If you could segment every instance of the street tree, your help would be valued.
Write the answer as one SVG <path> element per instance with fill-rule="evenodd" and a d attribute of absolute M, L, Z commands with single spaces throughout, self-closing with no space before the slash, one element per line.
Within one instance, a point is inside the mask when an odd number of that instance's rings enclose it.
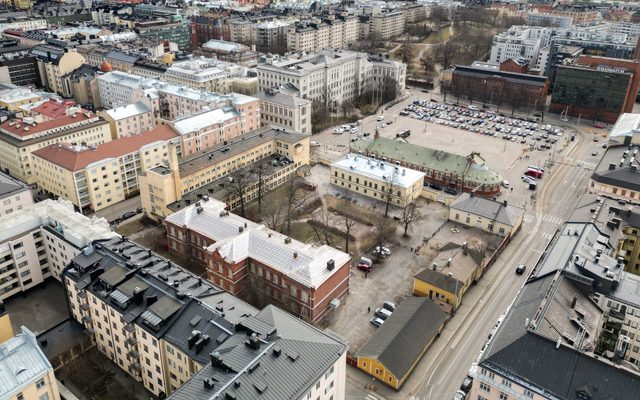
<path fill-rule="evenodd" d="M 401 217 L 401 221 L 404 227 L 403 237 L 407 237 L 409 232 L 413 227 L 414 223 L 420 219 L 421 215 L 415 203 L 411 202 L 406 205 L 403 209 Z"/>
<path fill-rule="evenodd" d="M 262 199 L 264 192 L 264 187 L 265 179 L 268 173 L 269 165 L 268 161 L 263 159 L 257 162 L 252 172 L 256 175 L 257 191 L 258 211 L 261 212 L 262 210 Z"/>
<path fill-rule="evenodd" d="M 314 197 L 315 193 L 307 190 L 300 185 L 298 179 L 294 177 L 286 184 L 285 201 L 285 212 L 284 216 L 285 220 L 285 228 L 287 235 L 290 231 L 291 227 L 291 223 L 295 215 L 300 212 L 307 203 Z"/>
<path fill-rule="evenodd" d="M 454 59 L 458 54 L 459 46 L 451 40 L 449 40 L 442 43 L 435 45 L 433 49 L 434 59 L 443 66 L 443 69 L 448 69 L 452 64 Z"/>
<path fill-rule="evenodd" d="M 239 202 L 241 216 L 244 217 L 245 215 L 245 205 L 246 191 L 250 183 L 249 178 L 246 173 L 246 171 L 241 170 L 237 170 L 229 175 L 228 180 L 227 186 L 230 194 L 235 195 L 235 196 Z"/>

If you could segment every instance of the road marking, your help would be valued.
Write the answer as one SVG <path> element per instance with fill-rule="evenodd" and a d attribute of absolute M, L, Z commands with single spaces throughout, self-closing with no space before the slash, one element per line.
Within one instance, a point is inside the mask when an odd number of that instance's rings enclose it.
<path fill-rule="evenodd" d="M 365 396 L 365 399 L 370 400 L 383 400 L 384 398 L 376 396 L 376 395 L 369 393 Z"/>

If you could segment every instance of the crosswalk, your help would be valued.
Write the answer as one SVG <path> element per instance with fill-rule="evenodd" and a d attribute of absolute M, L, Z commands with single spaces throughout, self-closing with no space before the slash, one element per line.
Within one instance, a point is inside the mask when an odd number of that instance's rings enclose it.
<path fill-rule="evenodd" d="M 590 161 L 578 159 L 573 159 L 575 158 L 567 157 L 565 161 L 569 163 L 573 163 L 578 167 L 591 170 L 595 169 L 599 162 L 595 161 Z"/>
<path fill-rule="evenodd" d="M 545 233 L 541 235 L 542 239 L 543 244 L 544 243 L 548 242 L 553 238 L 554 234 L 552 233 Z"/>
<path fill-rule="evenodd" d="M 564 222 L 562 218 L 554 215 L 548 214 L 543 214 L 542 219 L 543 221 L 552 223 L 552 224 L 556 225 L 560 225 Z M 531 214 L 526 214 L 523 219 L 525 223 L 531 223 L 536 222 L 536 216 Z"/>
<path fill-rule="evenodd" d="M 367 395 L 365 397 L 366 400 L 384 400 L 384 398 L 382 397 L 380 397 L 371 393 L 367 393 Z"/>

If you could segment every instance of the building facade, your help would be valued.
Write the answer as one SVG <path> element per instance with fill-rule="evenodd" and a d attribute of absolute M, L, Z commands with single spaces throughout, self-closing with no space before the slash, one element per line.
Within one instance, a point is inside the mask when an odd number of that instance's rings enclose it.
<path fill-rule="evenodd" d="M 139 190 L 138 177 L 144 170 L 168 162 L 168 142 L 179 139 L 177 134 L 170 126 L 160 125 L 152 130 L 113 140 L 101 145 L 90 147 L 75 144 L 59 143 L 42 148 L 32 153 L 36 182 L 41 190 L 56 196 L 69 200 L 82 211 L 89 210 L 97 211 L 137 194 Z"/>
<path fill-rule="evenodd" d="M 344 158 L 334 161 L 331 165 L 331 183 L 339 188 L 399 207 L 405 207 L 417 199 L 421 195 L 425 173 L 406 168 L 369 157 L 360 156 L 356 154 L 347 154 Z"/>
<path fill-rule="evenodd" d="M 226 70 L 228 63 L 222 63 L 214 59 L 209 59 L 201 58 L 187 61 L 177 62 L 171 65 L 164 74 L 163 79 L 167 82 L 190 87 L 196 89 L 200 89 L 217 93 L 226 94 L 231 92 L 231 87 L 230 76 Z"/>
<path fill-rule="evenodd" d="M 291 238 L 234 215 L 228 215 L 226 203 L 204 198 L 201 202 L 182 209 L 165 220 L 171 250 L 179 254 L 200 244 L 200 251 L 204 252 L 208 280 L 235 295 L 247 291 L 259 294 L 280 305 L 294 315 L 312 323 L 316 322 L 331 309 L 331 302 L 346 295 L 349 289 L 349 255 L 328 246 L 308 246 Z"/>
<path fill-rule="evenodd" d="M 111 133 L 108 123 L 91 112 L 75 107 L 71 107 L 59 118 L 39 123 L 27 117 L 20 119 L 10 119 L 0 124 L 0 167 L 4 171 L 26 183 L 31 184 L 35 183 L 36 179 L 31 158 L 32 152 L 51 145 L 55 143 L 68 142 L 84 143 L 89 146 L 102 144 L 111 140 Z"/>
<path fill-rule="evenodd" d="M 152 130 L 156 125 L 154 113 L 152 109 L 140 100 L 139 102 L 134 103 L 102 111 L 97 113 L 108 122 L 110 126 L 113 140 L 138 134 L 144 131 Z"/>
<path fill-rule="evenodd" d="M 50 363 L 38 344 L 36 335 L 23 326 L 17 335 L 0 344 L 0 381 L 4 382 L 0 389 L 0 397 L 11 400 L 16 399 L 60 400 L 60 396 L 57 381 Z"/>
<path fill-rule="evenodd" d="M 312 103 L 310 100 L 301 98 L 287 92 L 278 88 L 275 88 L 259 93 L 255 96 L 260 99 L 260 109 L 261 125 L 264 126 L 268 125 L 283 128 L 304 134 L 312 134 L 312 128 L 311 122 Z"/>
<path fill-rule="evenodd" d="M 63 85 L 63 76 L 78 68 L 85 63 L 85 59 L 74 49 L 56 47 L 56 46 L 42 44 L 32 47 L 30 51 L 30 55 L 34 56 L 37 61 L 40 82 L 48 91 L 63 95 L 67 92 Z"/>
<path fill-rule="evenodd" d="M 287 34 L 287 46 L 289 51 L 293 51 L 316 52 L 322 50 L 342 48 L 346 48 L 351 44 L 358 40 L 358 29 L 357 25 L 358 21 L 357 17 L 348 15 L 344 16 L 335 15 L 330 18 L 317 18 L 310 20 L 297 22 L 290 27 Z"/>
<path fill-rule="evenodd" d="M 114 236 L 107 221 L 103 218 L 89 218 L 75 212 L 72 204 L 64 200 L 55 201 L 48 199 L 41 202 L 23 206 L 15 201 L 15 211 L 8 215 L 0 217 L 0 257 L 3 261 L 0 265 L 0 300 L 5 299 L 28 290 L 42 283 L 50 276 L 60 281 L 62 272 L 83 247 L 93 240 L 109 238 Z"/>

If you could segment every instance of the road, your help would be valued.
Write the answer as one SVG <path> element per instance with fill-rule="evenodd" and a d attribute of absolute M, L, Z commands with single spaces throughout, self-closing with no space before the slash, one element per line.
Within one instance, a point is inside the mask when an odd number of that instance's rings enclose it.
<path fill-rule="evenodd" d="M 592 133 L 578 133 L 575 140 L 563 152 L 554 154 L 555 165 L 547 170 L 546 178 L 541 181 L 534 204 L 527 207 L 523 228 L 493 266 L 488 270 L 480 281 L 469 290 L 462 305 L 441 335 L 418 365 L 399 393 L 378 384 L 376 393 L 364 389 L 364 382 L 371 382 L 370 378 L 356 370 L 347 370 L 347 399 L 451 399 L 473 363 L 500 315 L 504 313 L 525 281 L 527 274 L 517 276 L 514 271 L 516 265 L 522 263 L 528 266 L 529 273 L 555 232 L 567 218 L 586 189 L 595 162 L 585 162 L 585 160 L 595 161 L 589 154 L 596 148 L 602 152 L 601 143 L 592 142 Z M 568 129 L 574 128 L 562 123 L 555 115 L 547 115 L 545 119 L 550 123 L 564 126 Z M 375 118 L 370 117 L 363 120 L 362 132 L 376 125 Z M 396 114 L 402 104 L 384 112 L 387 116 Z"/>

